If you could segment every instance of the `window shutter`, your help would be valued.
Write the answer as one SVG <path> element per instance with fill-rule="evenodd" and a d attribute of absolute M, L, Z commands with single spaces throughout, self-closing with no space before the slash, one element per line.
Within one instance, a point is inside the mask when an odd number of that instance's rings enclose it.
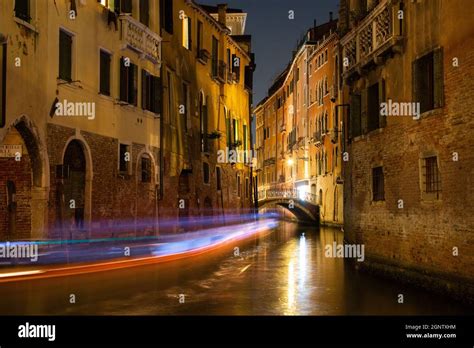
<path fill-rule="evenodd" d="M 438 48 L 440 49 L 435 50 L 433 55 L 434 65 L 433 63 L 434 75 L 434 108 L 438 108 L 444 106 L 444 81 L 443 52 L 443 48 Z"/>
<path fill-rule="evenodd" d="M 367 102 L 368 88 L 366 88 L 361 91 L 361 106 L 360 127 L 360 135 L 362 134 L 366 134 L 367 132 L 368 125 Z"/>
<path fill-rule="evenodd" d="M 360 125 L 361 115 L 361 98 L 360 94 L 352 94 L 350 100 L 351 106 L 350 106 L 349 129 L 349 138 L 351 139 L 359 135 L 360 135 L 361 123 Z"/>
<path fill-rule="evenodd" d="M 126 102 L 128 101 L 127 95 L 128 85 L 127 77 L 128 67 L 125 66 L 124 58 L 122 57 L 121 56 L 120 63 L 120 100 Z"/>
<path fill-rule="evenodd" d="M 137 104 L 137 97 L 138 71 L 138 67 L 134 64 L 130 64 L 130 68 L 128 69 L 129 77 L 129 103 L 136 106 Z"/>
<path fill-rule="evenodd" d="M 6 123 L 6 81 L 7 81 L 6 77 L 7 69 L 6 71 L 7 66 L 6 61 L 7 63 L 7 43 L 2 43 L 4 44 L 0 44 L 0 128 L 4 127 Z"/>
<path fill-rule="evenodd" d="M 386 96 L 385 83 L 385 79 L 382 78 L 379 82 L 378 86 L 379 88 L 379 106 L 382 104 L 380 103 L 386 102 Z M 380 115 L 380 108 L 379 109 L 379 124 L 381 128 L 384 128 L 386 125 L 387 121 L 387 117 L 385 116 Z"/>
<path fill-rule="evenodd" d="M 140 22 L 143 24 L 147 26 L 149 26 L 149 0 L 141 0 L 139 1 L 140 17 Z"/>
<path fill-rule="evenodd" d="M 187 17 L 188 23 L 188 44 L 189 46 L 188 48 L 191 52 L 192 50 L 192 19 L 189 17 Z"/>
<path fill-rule="evenodd" d="M 64 80 L 68 81 L 72 80 L 71 76 L 72 64 L 72 56 L 71 52 L 72 46 L 72 37 L 60 29 L 60 39 L 59 58 L 60 62 L 59 63 L 59 77 Z"/>
<path fill-rule="evenodd" d="M 132 13 L 132 0 L 121 0 L 121 12 L 124 13 Z M 139 1 L 142 2 L 142 1 L 143 0 Z"/>
<path fill-rule="evenodd" d="M 161 114 L 162 112 L 162 93 L 161 82 L 161 78 L 153 76 L 152 79 L 152 99 L 153 97 L 152 104 L 152 108 L 154 113 Z"/>
<path fill-rule="evenodd" d="M 148 85 L 148 74 L 146 70 L 142 69 L 141 80 L 141 97 L 142 95 L 141 101 L 141 105 L 142 109 L 147 110 L 149 109 L 149 105 L 148 100 L 149 96 Z"/>
<path fill-rule="evenodd" d="M 420 102 L 419 97 L 418 99 L 419 93 L 419 86 L 420 82 L 418 76 L 418 66 L 419 61 L 415 60 L 412 64 L 412 98 L 413 102 Z"/>

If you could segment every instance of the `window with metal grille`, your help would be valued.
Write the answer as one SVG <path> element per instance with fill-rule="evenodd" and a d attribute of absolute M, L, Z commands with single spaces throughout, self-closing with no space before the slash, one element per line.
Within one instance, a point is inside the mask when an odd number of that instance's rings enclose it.
<path fill-rule="evenodd" d="M 437 156 L 433 156 L 424 158 L 424 185 L 425 193 L 436 194 L 436 198 L 439 198 L 439 194 L 441 191 L 441 184 L 438 166 L 437 161 Z"/>
<path fill-rule="evenodd" d="M 372 185 L 373 201 L 381 201 L 385 200 L 384 193 L 384 180 L 383 167 L 376 167 L 372 169 Z"/>

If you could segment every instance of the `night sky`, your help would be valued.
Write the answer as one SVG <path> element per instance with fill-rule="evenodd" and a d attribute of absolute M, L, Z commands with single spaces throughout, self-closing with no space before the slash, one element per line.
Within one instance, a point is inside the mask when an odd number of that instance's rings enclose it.
<path fill-rule="evenodd" d="M 314 18 L 319 25 L 329 20 L 329 12 L 332 11 L 335 19 L 338 14 L 338 0 L 197 0 L 198 3 L 213 5 L 221 3 L 227 3 L 229 7 L 242 9 L 247 15 L 246 34 L 252 35 L 253 50 L 256 56 L 257 69 L 254 78 L 254 106 L 266 96 L 268 89 L 274 80 L 290 61 L 292 52 L 296 47 L 296 43 L 313 24 Z M 291 21 L 288 17 L 290 9 L 295 12 L 295 19 Z"/>

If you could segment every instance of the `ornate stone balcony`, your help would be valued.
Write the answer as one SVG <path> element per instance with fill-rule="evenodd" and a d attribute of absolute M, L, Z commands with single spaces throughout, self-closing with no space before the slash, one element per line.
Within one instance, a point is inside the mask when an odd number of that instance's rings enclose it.
<path fill-rule="evenodd" d="M 145 57 L 156 64 L 161 64 L 161 44 L 162 38 L 156 33 L 129 15 L 120 15 L 121 27 L 121 40 L 124 46 L 134 50 L 140 53 Z"/>
<path fill-rule="evenodd" d="M 360 69 L 372 62 L 379 63 L 380 57 L 386 52 L 391 49 L 395 49 L 400 43 L 402 36 L 400 21 L 398 17 L 399 6 L 397 6 L 398 0 L 381 0 L 379 4 L 369 12 L 365 18 L 355 27 L 341 39 L 341 44 L 343 49 L 344 69 L 344 74 L 346 77 L 356 71 L 360 73 Z"/>

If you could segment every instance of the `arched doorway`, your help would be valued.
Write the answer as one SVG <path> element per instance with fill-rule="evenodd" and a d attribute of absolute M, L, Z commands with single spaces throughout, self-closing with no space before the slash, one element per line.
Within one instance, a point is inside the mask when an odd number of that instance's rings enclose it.
<path fill-rule="evenodd" d="M 62 208 L 62 227 L 71 232 L 71 237 L 74 237 L 73 233 L 81 232 L 85 231 L 85 226 L 84 221 L 85 217 L 86 169 L 86 159 L 82 144 L 77 140 L 72 140 L 68 145 L 64 154 L 63 165 L 63 183 L 62 192 L 64 201 Z"/>

